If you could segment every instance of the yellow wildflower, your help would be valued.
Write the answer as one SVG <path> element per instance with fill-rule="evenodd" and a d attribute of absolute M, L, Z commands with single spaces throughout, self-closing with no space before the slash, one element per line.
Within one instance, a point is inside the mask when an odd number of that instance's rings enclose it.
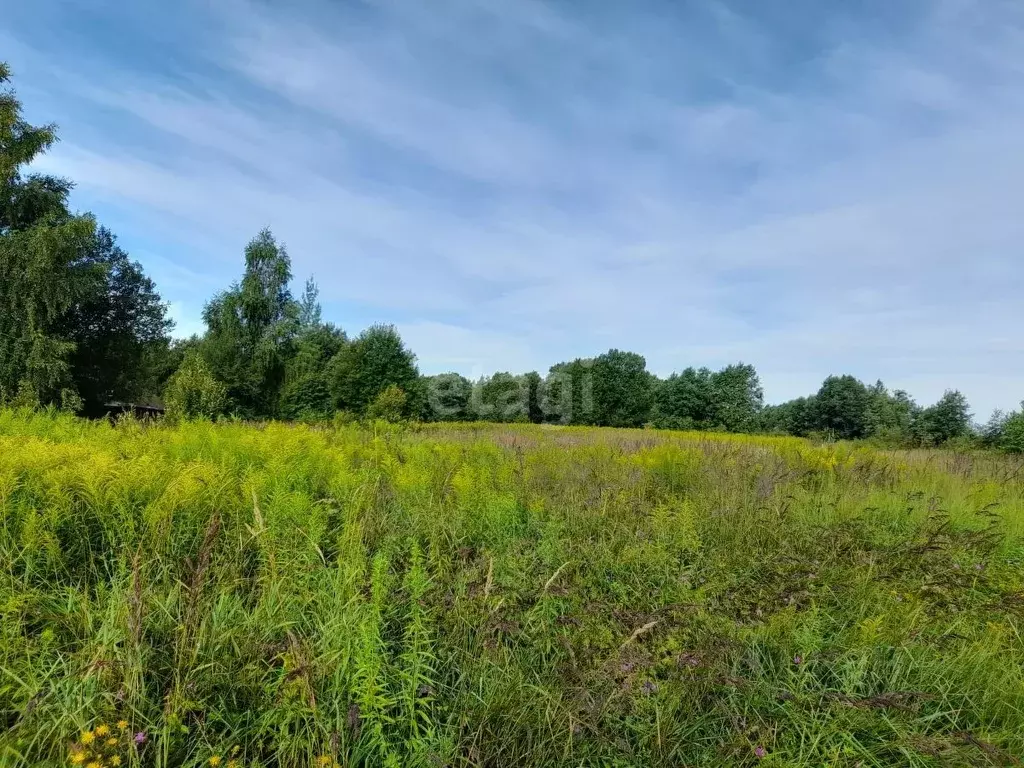
<path fill-rule="evenodd" d="M 73 765 L 80 765 L 84 762 L 86 757 L 84 752 L 76 751 L 71 754 L 70 760 Z"/>
<path fill-rule="evenodd" d="M 87 768 L 103 768 L 102 764 L 98 761 L 94 761 L 89 763 L 86 767 Z"/>
<path fill-rule="evenodd" d="M 239 763 L 237 759 L 231 759 L 226 763 L 226 768 L 239 768 Z"/>
<path fill-rule="evenodd" d="M 116 746 L 118 742 L 117 738 L 112 737 L 107 739 L 106 744 L 108 746 Z"/>
<path fill-rule="evenodd" d="M 222 758 L 218 755 L 214 755 L 209 758 L 208 762 L 211 768 L 215 768 L 220 765 Z"/>
<path fill-rule="evenodd" d="M 90 744 L 94 741 L 95 737 L 94 733 L 91 731 L 85 731 L 81 733 L 80 739 L 79 739 L 82 745 L 88 746 Z"/>
<path fill-rule="evenodd" d="M 99 737 L 107 736 L 110 732 L 110 728 L 105 724 L 100 724 L 95 730 L 95 735 Z"/>
<path fill-rule="evenodd" d="M 117 725 L 118 729 L 122 730 L 122 731 L 127 729 L 129 725 L 127 721 L 122 719 L 118 721 L 116 725 Z"/>
<path fill-rule="evenodd" d="M 122 760 L 120 756 L 115 755 L 110 758 L 111 765 L 115 768 L 121 765 Z"/>
<path fill-rule="evenodd" d="M 325 755 L 320 755 L 317 759 L 317 765 L 323 768 L 327 768 L 332 765 L 333 761 L 330 755 L 323 754 Z"/>

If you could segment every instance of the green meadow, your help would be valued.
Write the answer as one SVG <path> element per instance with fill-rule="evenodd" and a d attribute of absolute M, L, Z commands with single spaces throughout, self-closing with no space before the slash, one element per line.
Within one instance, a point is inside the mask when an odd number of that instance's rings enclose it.
<path fill-rule="evenodd" d="M 280 424 L 91 422 L 63 415 L 0 410 L 0 766 L 221 766 L 966 766 L 1018 764 L 1024 752 L 1024 474 L 1021 459 L 981 452 L 881 451 L 861 445 L 721 434 L 497 424 L 319 427 Z"/>

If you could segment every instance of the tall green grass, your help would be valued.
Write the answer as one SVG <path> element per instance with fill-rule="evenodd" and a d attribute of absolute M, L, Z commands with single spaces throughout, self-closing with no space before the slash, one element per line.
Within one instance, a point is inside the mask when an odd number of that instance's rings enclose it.
<path fill-rule="evenodd" d="M 5 411 L 0 423 L 0 766 L 65 766 L 96 726 L 125 720 L 130 738 L 112 748 L 125 766 L 271 766 L 743 766 L 1013 765 L 1024 752 L 1024 470 L 1010 459 L 982 454 L 877 451 L 848 445 L 814 446 L 798 439 L 526 426 L 467 425 L 322 429 L 287 425 L 95 423 L 62 416 Z"/>

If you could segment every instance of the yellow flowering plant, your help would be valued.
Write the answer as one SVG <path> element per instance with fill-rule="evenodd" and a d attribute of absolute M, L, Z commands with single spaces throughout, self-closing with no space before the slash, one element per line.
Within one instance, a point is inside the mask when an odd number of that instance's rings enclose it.
<path fill-rule="evenodd" d="M 107 723 L 101 723 L 89 730 L 85 730 L 80 733 L 77 741 L 70 746 L 68 760 L 71 765 L 80 768 L 118 768 L 126 763 L 136 744 L 125 720 L 121 720 L 116 723 L 117 733 Z"/>

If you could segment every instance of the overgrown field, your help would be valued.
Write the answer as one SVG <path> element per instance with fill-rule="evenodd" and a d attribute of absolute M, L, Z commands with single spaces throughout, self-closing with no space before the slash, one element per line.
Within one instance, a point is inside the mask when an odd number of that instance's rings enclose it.
<path fill-rule="evenodd" d="M 1015 765 L 1024 752 L 1024 472 L 1018 459 L 942 452 L 883 453 L 849 445 L 814 446 L 799 439 L 500 425 L 323 430 L 287 425 L 189 424 L 179 427 L 92 423 L 65 417 L 0 411 L 0 765 L 114 766 L 740 766 Z"/>

